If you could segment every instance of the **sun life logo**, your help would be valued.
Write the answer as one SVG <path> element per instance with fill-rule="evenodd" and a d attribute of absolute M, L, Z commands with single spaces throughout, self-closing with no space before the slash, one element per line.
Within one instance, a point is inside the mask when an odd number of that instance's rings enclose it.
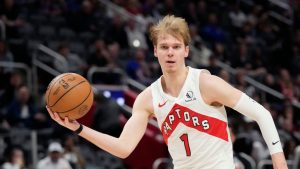
<path fill-rule="evenodd" d="M 197 100 L 196 99 L 194 96 L 194 95 L 192 91 L 188 91 L 185 96 L 186 96 L 185 101 L 188 102 L 193 100 Z"/>

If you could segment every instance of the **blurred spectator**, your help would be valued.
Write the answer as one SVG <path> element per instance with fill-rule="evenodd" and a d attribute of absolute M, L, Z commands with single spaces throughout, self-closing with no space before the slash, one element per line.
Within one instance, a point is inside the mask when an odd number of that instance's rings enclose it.
<path fill-rule="evenodd" d="M 111 25 L 108 25 L 109 28 L 105 35 L 106 39 L 106 40 L 109 44 L 115 42 L 116 42 L 120 45 L 121 49 L 127 49 L 129 45 L 128 43 L 128 39 L 124 26 L 124 22 L 121 16 L 120 15 L 116 15 L 112 18 L 112 22 Z"/>
<path fill-rule="evenodd" d="M 227 82 L 231 83 L 230 76 L 229 72 L 223 69 L 219 72 L 218 76 Z"/>
<path fill-rule="evenodd" d="M 293 44 L 292 51 L 292 55 L 291 64 L 290 62 L 291 67 L 288 69 L 290 69 L 292 74 L 296 74 L 300 72 L 300 52 L 299 48 L 300 46 L 294 45 Z"/>
<path fill-rule="evenodd" d="M 207 4 L 205 0 L 199 0 L 197 3 L 197 11 L 196 9 L 198 17 L 199 20 L 198 20 L 200 24 L 200 26 L 206 24 L 209 12 L 207 8 Z"/>
<path fill-rule="evenodd" d="M 23 86 L 18 89 L 17 94 L 12 103 L 8 106 L 7 111 L 6 117 L 7 117 L 9 123 L 14 127 L 25 127 L 29 128 L 33 126 L 34 121 L 33 120 L 37 110 L 29 89 L 27 86 Z"/>
<path fill-rule="evenodd" d="M 42 13 L 48 16 L 63 16 L 67 10 L 67 4 L 65 0 L 42 0 L 44 1 L 39 1 L 39 7 Z"/>
<path fill-rule="evenodd" d="M 139 0 L 128 0 L 126 3 L 125 8 L 128 12 L 134 15 L 138 15 L 142 13 L 140 1 L 139 3 Z"/>
<path fill-rule="evenodd" d="M 141 31 L 137 25 L 136 21 L 132 19 L 129 19 L 125 28 L 126 34 L 127 34 L 128 42 L 129 46 L 132 48 L 137 48 L 148 49 L 147 42 L 146 44 L 146 39 L 144 34 L 145 33 Z"/>
<path fill-rule="evenodd" d="M 284 144 L 283 148 L 284 154 L 287 160 L 294 160 L 295 156 L 295 152 L 294 154 L 297 144 L 296 146 L 296 142 L 292 139 L 288 139 L 290 140 L 287 140 Z"/>
<path fill-rule="evenodd" d="M 67 135 L 64 140 L 64 150 L 63 157 L 68 160 L 73 169 L 85 169 L 86 163 L 86 162 L 83 156 L 80 151 L 79 147 L 77 145 L 77 136 L 73 135 Z"/>
<path fill-rule="evenodd" d="M 255 89 L 254 87 L 249 85 L 246 81 L 245 79 L 247 74 L 247 72 L 246 71 L 242 69 L 238 69 L 237 73 L 236 74 L 236 86 L 239 90 L 243 91 L 248 95 L 252 97 L 254 97 L 255 93 Z"/>
<path fill-rule="evenodd" d="M 221 69 L 217 64 L 218 61 L 216 57 L 215 56 L 211 56 L 209 59 L 209 65 L 207 67 L 203 67 L 209 70 L 211 74 L 216 75 L 218 75 L 220 73 Z"/>
<path fill-rule="evenodd" d="M 225 40 L 225 32 L 221 26 L 220 27 L 219 22 L 217 14 L 214 13 L 210 13 L 208 16 L 208 22 L 207 24 L 203 26 L 202 33 L 201 32 L 202 37 L 210 43 L 213 44 L 215 42 L 224 42 Z"/>
<path fill-rule="evenodd" d="M 4 87 L 5 85 L 3 92 L 0 96 L 0 108 L 4 108 L 10 104 L 17 94 L 17 90 L 18 91 L 20 87 L 24 85 L 24 78 L 21 72 L 15 71 L 8 75 L 8 83 L 5 84 Z M 5 82 L 7 82 L 6 80 Z"/>
<path fill-rule="evenodd" d="M 56 142 L 53 142 L 49 144 L 48 149 L 48 155 L 44 158 L 38 161 L 37 168 L 38 169 L 72 169 L 72 168 L 67 160 L 62 157 L 63 153 L 63 148 L 60 143 Z"/>
<path fill-rule="evenodd" d="M 243 26 L 247 19 L 246 15 L 240 8 L 239 4 L 235 4 L 234 6 L 233 4 L 233 8 L 229 13 L 229 17 L 231 20 L 232 26 L 236 29 L 234 30 L 239 30 Z"/>
<path fill-rule="evenodd" d="M 94 43 L 93 47 L 96 49 L 91 53 L 91 54 L 87 60 L 88 65 L 91 66 L 105 67 L 108 64 L 110 55 L 109 54 L 105 41 L 101 39 L 97 39 Z"/>
<path fill-rule="evenodd" d="M 115 42 L 112 43 L 108 45 L 108 50 L 109 54 L 107 67 L 112 68 L 120 68 L 121 65 L 119 57 L 120 59 L 121 55 L 121 49 L 119 43 Z"/>
<path fill-rule="evenodd" d="M 152 54 L 153 54 L 153 51 L 154 49 L 152 41 L 150 39 L 150 30 L 154 23 L 153 22 L 149 22 L 147 26 L 146 25 L 146 29 L 144 35 L 146 39 L 147 47 L 148 45 L 148 52 Z"/>
<path fill-rule="evenodd" d="M 286 69 L 281 69 L 279 72 L 279 80 L 280 90 L 284 96 L 292 102 L 296 102 L 298 101 L 296 95 L 295 91 L 294 90 L 294 85 L 292 79 L 291 79 L 289 71 Z"/>
<path fill-rule="evenodd" d="M 84 60 L 83 60 L 76 54 L 71 52 L 69 47 L 68 44 L 64 43 L 61 43 L 58 49 L 59 54 L 65 58 L 66 59 L 66 63 L 64 63 L 59 60 L 55 60 L 54 63 L 54 67 L 61 72 L 71 72 L 78 73 L 82 75 L 86 72 L 87 68 L 87 66 Z"/>
<path fill-rule="evenodd" d="M 6 27 L 6 35 L 8 39 L 11 38 L 19 38 L 18 29 L 25 25 L 25 21 L 20 18 L 20 13 L 19 9 L 16 5 L 14 0 L 4 0 L 0 2 L 1 3 L 0 8 L 0 19 L 5 23 Z"/>
<path fill-rule="evenodd" d="M 153 80 L 150 79 L 151 75 L 150 66 L 149 68 L 149 63 L 146 62 L 145 57 L 146 59 L 145 52 L 143 49 L 136 49 L 134 52 L 133 56 L 134 58 L 129 60 L 127 66 L 126 71 L 129 76 L 134 79 L 144 84 L 151 84 L 149 83 Z"/>
<path fill-rule="evenodd" d="M 190 47 L 190 53 L 191 61 L 197 65 L 198 66 L 202 66 L 206 67 L 209 66 L 209 61 L 212 54 L 212 52 L 204 43 L 204 42 L 200 36 L 199 36 L 197 28 L 195 25 L 190 25 L 190 34 L 192 38 L 192 41 Z"/>
<path fill-rule="evenodd" d="M 225 64 L 230 64 L 229 61 L 229 57 L 227 51 L 226 53 L 226 48 L 223 43 L 222 43 L 216 42 L 218 43 L 215 43 L 213 48 L 213 52 L 216 58 L 221 61 L 227 63 Z"/>
<path fill-rule="evenodd" d="M 151 77 L 150 64 L 146 62 L 145 57 L 145 51 L 142 49 L 136 49 L 134 52 L 134 58 L 128 61 L 126 69 L 127 74 L 132 78 L 146 85 L 150 84 L 153 80 Z"/>
<path fill-rule="evenodd" d="M 6 43 L 7 42 L 5 42 L 1 40 L 0 41 L 0 62 L 4 61 L 5 62 L 12 62 L 14 61 L 14 57 L 13 55 L 10 51 Z M 2 68 L 1 66 L 0 71 L 4 73 L 12 72 L 13 68 Z"/>
<path fill-rule="evenodd" d="M 277 91 L 279 91 L 280 87 L 278 83 L 275 79 L 275 77 L 271 74 L 267 74 L 265 77 L 264 84 L 265 84 L 269 87 Z"/>
<path fill-rule="evenodd" d="M 263 7 L 261 5 L 257 4 L 255 4 L 252 8 L 252 9 L 248 15 L 247 17 L 247 21 L 254 27 L 257 25 L 258 21 L 260 18 L 261 14 L 263 11 Z"/>
<path fill-rule="evenodd" d="M 93 124 L 93 128 L 94 128 L 99 131 L 103 132 L 116 137 L 119 137 L 122 130 L 121 129 L 119 118 L 121 111 L 119 107 L 115 101 L 110 98 L 105 97 L 103 94 L 100 94 L 95 97 L 97 110 L 96 108 Z"/>
<path fill-rule="evenodd" d="M 89 0 L 83 0 L 81 6 L 81 10 L 75 13 L 72 13 L 69 20 L 71 28 L 78 32 L 87 32 L 85 31 L 97 32 L 97 23 L 96 21 L 98 20 L 96 14 L 96 10 L 95 12 L 96 5 L 94 4 Z"/>
<path fill-rule="evenodd" d="M 238 47 L 236 52 L 232 58 L 231 59 L 232 66 L 235 68 L 241 68 L 246 70 L 250 70 L 251 68 L 251 59 L 249 51 L 249 49 L 246 43 L 242 42 L 241 42 Z"/>
<path fill-rule="evenodd" d="M 162 3 L 157 5 L 158 6 L 158 10 L 161 16 L 162 16 L 169 14 L 178 15 L 180 14 L 179 10 L 180 12 L 180 8 L 175 7 L 175 3 L 174 0 L 163 0 L 163 2 Z M 176 2 L 179 3 L 179 1 Z M 176 6 L 178 5 L 177 3 Z"/>
<path fill-rule="evenodd" d="M 188 23 L 190 24 L 199 25 L 198 23 L 199 21 L 198 17 L 196 4 L 194 2 L 190 1 L 189 3 L 188 1 L 184 8 L 184 11 L 183 16 Z"/>
<path fill-rule="evenodd" d="M 10 149 L 7 155 L 9 156 L 7 156 L 7 160 L 4 164 L 3 163 L 1 168 L 4 169 L 25 169 L 26 167 L 25 159 L 24 157 L 24 153 L 22 149 L 18 147 L 13 147 L 15 148 Z"/>
<path fill-rule="evenodd" d="M 296 75 L 295 82 L 295 91 L 297 98 L 298 102 L 300 99 L 300 73 Z"/>
<path fill-rule="evenodd" d="M 295 158 L 293 162 L 293 166 L 294 165 L 292 169 L 300 169 L 300 145 L 297 145 L 296 149 L 295 147 L 295 153 L 294 151 L 295 155 Z"/>

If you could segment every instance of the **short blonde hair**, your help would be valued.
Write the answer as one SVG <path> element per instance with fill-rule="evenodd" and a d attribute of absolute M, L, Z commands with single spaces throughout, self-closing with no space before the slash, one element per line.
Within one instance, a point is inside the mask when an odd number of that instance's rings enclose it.
<path fill-rule="evenodd" d="M 173 16 L 175 15 L 167 15 L 156 24 L 154 25 L 150 28 L 150 38 L 154 46 L 158 45 L 157 44 L 158 37 L 162 34 L 166 33 L 171 35 L 178 39 L 183 39 L 183 41 L 186 47 L 190 43 L 191 37 L 190 39 L 189 28 L 187 23 L 184 18 L 178 17 Z"/>

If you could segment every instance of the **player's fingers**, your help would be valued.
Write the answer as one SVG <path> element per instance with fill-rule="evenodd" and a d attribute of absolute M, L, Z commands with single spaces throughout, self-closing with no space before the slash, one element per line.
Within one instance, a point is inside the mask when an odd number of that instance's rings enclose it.
<path fill-rule="evenodd" d="M 69 124 L 69 122 L 68 117 L 64 117 L 64 123 L 65 125 Z"/>
<path fill-rule="evenodd" d="M 54 120 L 61 124 L 63 124 L 63 122 L 59 115 L 55 112 L 53 113 L 54 115 Z"/>
<path fill-rule="evenodd" d="M 50 117 L 53 119 L 55 118 L 53 113 L 51 112 L 49 112 Z"/>
<path fill-rule="evenodd" d="M 47 107 L 46 108 L 50 116 L 54 121 L 55 119 L 55 117 L 53 112 Z"/>

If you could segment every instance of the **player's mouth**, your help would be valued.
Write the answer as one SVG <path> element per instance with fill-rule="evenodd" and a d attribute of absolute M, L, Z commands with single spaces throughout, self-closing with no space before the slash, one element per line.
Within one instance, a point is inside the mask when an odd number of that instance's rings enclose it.
<path fill-rule="evenodd" d="M 167 64 L 174 64 L 176 62 L 174 61 L 166 61 Z"/>

